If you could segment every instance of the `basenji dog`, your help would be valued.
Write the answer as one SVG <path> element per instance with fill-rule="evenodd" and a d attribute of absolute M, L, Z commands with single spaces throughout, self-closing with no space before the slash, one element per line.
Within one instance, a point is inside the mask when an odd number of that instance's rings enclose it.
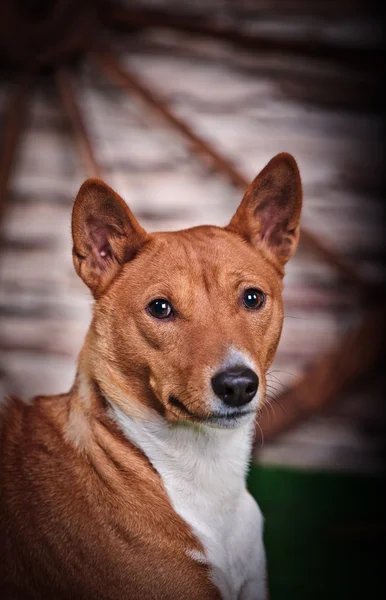
<path fill-rule="evenodd" d="M 255 501 L 246 488 L 246 476 L 251 453 L 255 421 L 266 397 L 265 374 L 275 355 L 283 323 L 282 288 L 284 265 L 297 247 L 302 196 L 298 166 L 292 156 L 283 152 L 271 160 L 250 186 L 227 227 L 199 226 L 178 232 L 146 233 L 121 197 L 100 180 L 90 178 L 80 188 L 73 207 L 72 226 L 74 267 L 95 298 L 92 322 L 79 357 L 76 379 L 69 393 L 48 397 L 36 397 L 28 403 L 15 398 L 8 399 L 2 409 L 0 459 L 0 595 L 3 600 L 261 600 L 267 598 L 266 563 L 263 541 L 263 518 Z"/>

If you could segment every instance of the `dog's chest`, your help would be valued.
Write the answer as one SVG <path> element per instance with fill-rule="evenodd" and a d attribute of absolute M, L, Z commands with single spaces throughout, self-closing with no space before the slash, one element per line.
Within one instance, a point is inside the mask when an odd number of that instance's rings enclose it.
<path fill-rule="evenodd" d="M 258 547 L 262 531 L 262 519 L 261 514 L 252 497 L 243 488 L 236 496 L 228 473 L 222 473 L 223 481 L 219 480 L 219 472 L 210 476 L 211 468 L 209 464 L 205 483 L 198 478 L 193 478 L 190 482 L 187 477 L 180 480 L 170 473 L 162 475 L 169 496 L 176 511 L 189 525 L 201 543 L 205 551 L 203 555 L 187 550 L 187 553 L 197 560 L 206 562 L 210 568 L 212 580 L 220 590 L 223 600 L 238 600 L 241 588 L 253 569 L 253 563 L 259 565 L 254 549 Z"/>
<path fill-rule="evenodd" d="M 253 548 L 258 546 L 262 531 L 262 516 L 256 504 L 245 488 L 245 476 L 250 450 L 250 435 L 248 429 L 201 431 L 197 428 L 183 426 L 168 428 L 136 422 L 117 412 L 115 416 L 127 435 L 147 456 L 160 475 L 174 509 L 190 527 L 203 546 L 205 555 L 187 547 L 186 552 L 196 560 L 208 563 L 213 581 L 219 589 L 224 600 L 236 600 L 242 586 L 249 574 L 251 561 L 257 560 Z"/>

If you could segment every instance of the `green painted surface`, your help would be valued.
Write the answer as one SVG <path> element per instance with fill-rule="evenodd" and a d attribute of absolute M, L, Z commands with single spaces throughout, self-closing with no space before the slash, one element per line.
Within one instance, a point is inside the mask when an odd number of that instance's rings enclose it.
<path fill-rule="evenodd" d="M 258 501 L 265 518 L 265 542 L 268 561 L 270 592 L 270 600 L 315 600 L 356 599 L 367 600 L 384 597 L 385 587 L 386 564 L 384 560 L 385 548 L 385 537 L 383 527 L 383 516 L 386 497 L 382 478 L 330 473 L 314 473 L 278 468 L 260 467 L 253 465 L 249 475 L 249 489 Z"/>

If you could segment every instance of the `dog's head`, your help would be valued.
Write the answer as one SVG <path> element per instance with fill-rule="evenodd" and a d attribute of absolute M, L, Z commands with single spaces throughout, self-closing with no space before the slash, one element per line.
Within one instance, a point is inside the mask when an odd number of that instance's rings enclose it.
<path fill-rule="evenodd" d="M 237 426 L 250 417 L 265 398 L 265 374 L 274 357 L 281 333 L 283 318 L 281 291 L 285 264 L 295 251 L 298 240 L 302 196 L 299 172 L 294 157 L 284 153 L 274 157 L 251 184 L 230 223 L 227 227 L 203 226 L 175 232 L 148 234 L 140 225 L 124 201 L 102 181 L 91 178 L 82 185 L 74 203 L 72 227 L 74 245 L 73 256 L 76 271 L 91 290 L 95 298 L 94 316 L 87 343 L 90 372 L 103 394 L 129 415 L 140 415 L 150 407 L 161 413 L 171 422 L 182 420 L 204 423 L 213 426 Z"/>

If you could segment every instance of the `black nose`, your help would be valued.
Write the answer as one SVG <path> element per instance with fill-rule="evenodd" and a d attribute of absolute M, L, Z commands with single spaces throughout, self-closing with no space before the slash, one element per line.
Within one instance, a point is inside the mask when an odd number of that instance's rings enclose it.
<path fill-rule="evenodd" d="M 226 404 L 233 407 L 238 407 L 249 403 L 254 397 L 257 391 L 259 382 L 258 378 L 255 372 L 248 368 L 241 367 L 235 367 L 221 372 L 214 376 L 211 381 L 213 390 L 218 397 Z"/>

